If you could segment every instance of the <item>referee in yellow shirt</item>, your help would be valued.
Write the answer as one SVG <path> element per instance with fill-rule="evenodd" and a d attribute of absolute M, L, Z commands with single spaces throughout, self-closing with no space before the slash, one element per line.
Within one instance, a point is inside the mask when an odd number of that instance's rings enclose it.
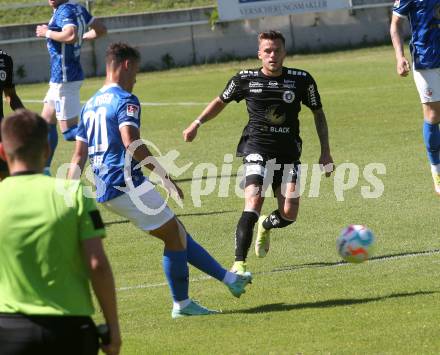
<path fill-rule="evenodd" d="M 111 268 L 104 251 L 101 240 L 105 235 L 104 225 L 93 199 L 84 197 L 82 185 L 78 182 L 62 180 L 42 175 L 42 171 L 49 152 L 47 137 L 48 131 L 46 123 L 39 115 L 26 110 L 19 110 L 2 120 L 0 154 L 7 162 L 11 176 L 0 183 L 0 351 L 1 355 L 30 354 L 66 354 L 79 355 L 97 354 L 99 350 L 98 334 L 92 319 L 93 310 L 89 280 L 97 298 L 110 331 L 110 344 L 101 346 L 106 354 L 118 354 L 121 342 L 116 306 L 115 288 Z M 58 194 L 57 189 L 61 184 L 69 196 Z"/>

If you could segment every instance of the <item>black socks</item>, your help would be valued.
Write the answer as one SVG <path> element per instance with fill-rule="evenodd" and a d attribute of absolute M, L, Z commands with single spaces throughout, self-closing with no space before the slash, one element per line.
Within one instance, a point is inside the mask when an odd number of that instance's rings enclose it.
<path fill-rule="evenodd" d="M 257 213 L 248 211 L 243 211 L 242 215 L 238 222 L 235 235 L 235 261 L 245 261 L 252 241 L 253 231 L 254 226 L 257 221 L 259 217 Z"/>
<path fill-rule="evenodd" d="M 284 219 L 281 215 L 279 211 L 280 210 L 274 210 L 263 222 L 263 227 L 267 230 L 269 230 L 273 228 L 283 228 L 295 222 L 293 221 Z"/>

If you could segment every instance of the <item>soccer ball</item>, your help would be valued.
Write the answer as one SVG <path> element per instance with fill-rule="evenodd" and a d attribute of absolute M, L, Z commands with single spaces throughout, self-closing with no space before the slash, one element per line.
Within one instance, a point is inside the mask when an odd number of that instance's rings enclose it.
<path fill-rule="evenodd" d="M 345 261 L 353 263 L 360 263 L 369 259 L 372 255 L 375 238 L 374 235 L 370 229 L 363 225 L 348 225 L 341 233 L 337 240 L 337 250 L 339 254 Z"/>

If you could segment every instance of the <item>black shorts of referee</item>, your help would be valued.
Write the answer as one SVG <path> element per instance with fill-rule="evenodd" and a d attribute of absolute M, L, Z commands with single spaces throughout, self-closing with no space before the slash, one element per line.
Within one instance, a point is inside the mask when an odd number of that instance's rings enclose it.
<path fill-rule="evenodd" d="M 31 316 L 19 314 L 0 313 L 0 355 L 94 355 L 98 354 L 99 348 L 99 343 L 97 329 L 91 317 L 79 316 Z"/>

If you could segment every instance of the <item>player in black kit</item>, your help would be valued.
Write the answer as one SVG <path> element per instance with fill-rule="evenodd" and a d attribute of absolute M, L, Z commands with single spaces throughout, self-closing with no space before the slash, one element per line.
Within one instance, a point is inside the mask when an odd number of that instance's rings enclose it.
<path fill-rule="evenodd" d="M 20 99 L 16 93 L 14 84 L 13 83 L 13 62 L 11 57 L 5 52 L 0 49 L 0 123 L 4 116 L 3 109 L 3 92 L 12 110 L 24 107 Z M 8 174 L 8 170 L 7 165 L 0 157 L 0 181 L 5 178 Z M 1 143 L 1 136 L 0 141 Z"/>
<path fill-rule="evenodd" d="M 309 73 L 303 70 L 283 67 L 283 62 L 286 56 L 284 36 L 278 31 L 261 32 L 258 37 L 259 43 L 258 57 L 262 62 L 262 68 L 241 71 L 231 78 L 222 94 L 211 102 L 194 122 L 183 132 L 184 140 L 190 142 L 196 137 L 198 129 L 202 124 L 218 115 L 230 101 L 246 100 L 249 121 L 243 131 L 237 150 L 237 156 L 243 157 L 245 166 L 245 207 L 237 226 L 235 238 L 235 260 L 232 270 L 239 273 L 246 272 L 246 259 L 252 240 L 254 224 L 258 222 L 257 239 L 255 245 L 255 251 L 258 257 L 265 257 L 269 249 L 270 240 L 269 233 L 272 228 L 283 228 L 296 221 L 299 205 L 299 170 L 302 142 L 300 136 L 298 115 L 302 104 L 306 106 L 312 111 L 321 146 L 320 164 L 325 168 L 326 176 L 330 176 L 333 166 L 333 160 L 330 153 L 327 122 L 322 107 L 319 93 L 315 81 Z M 278 208 L 268 216 L 260 215 L 264 199 L 264 192 L 270 183 L 278 202 Z"/>

